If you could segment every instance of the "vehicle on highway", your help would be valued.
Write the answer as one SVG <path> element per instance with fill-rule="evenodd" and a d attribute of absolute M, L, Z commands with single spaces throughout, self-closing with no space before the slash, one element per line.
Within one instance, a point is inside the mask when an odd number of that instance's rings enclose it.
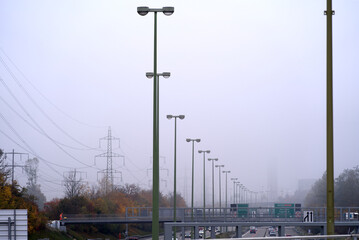
<path fill-rule="evenodd" d="M 274 231 L 270 231 L 269 234 L 269 236 L 274 236 L 275 237 L 276 236 L 276 232 Z"/>
<path fill-rule="evenodd" d="M 189 232 L 190 233 L 185 233 L 185 238 L 191 238 L 191 233 Z"/>
<path fill-rule="evenodd" d="M 250 233 L 256 233 L 256 227 L 254 226 L 250 226 Z"/>
<path fill-rule="evenodd" d="M 204 230 L 202 229 L 200 230 L 199 231 L 199 238 L 203 238 L 204 232 Z"/>

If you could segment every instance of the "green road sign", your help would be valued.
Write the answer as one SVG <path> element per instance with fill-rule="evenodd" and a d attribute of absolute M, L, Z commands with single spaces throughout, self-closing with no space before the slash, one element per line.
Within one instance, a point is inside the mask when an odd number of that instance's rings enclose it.
<path fill-rule="evenodd" d="M 295 204 L 289 203 L 275 203 L 274 206 L 275 207 L 274 211 L 275 217 L 280 218 L 293 218 L 295 215 L 294 211 L 295 209 Z"/>
<path fill-rule="evenodd" d="M 237 204 L 237 216 L 243 218 L 243 217 L 247 217 L 248 215 L 248 204 Z"/>

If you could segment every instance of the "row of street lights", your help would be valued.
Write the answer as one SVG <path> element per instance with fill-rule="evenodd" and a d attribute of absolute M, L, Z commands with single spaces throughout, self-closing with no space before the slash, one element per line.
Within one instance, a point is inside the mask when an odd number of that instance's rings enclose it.
<path fill-rule="evenodd" d="M 174 11 L 173 7 L 154 8 L 142 7 L 138 7 L 137 11 L 139 15 L 144 16 L 150 12 L 154 12 L 154 68 L 153 72 L 147 72 L 146 77 L 150 79 L 154 78 L 153 91 L 154 92 L 153 99 L 153 177 L 152 216 L 152 235 L 153 239 L 159 239 L 159 77 L 169 78 L 171 74 L 169 72 L 157 73 L 157 13 L 162 12 L 167 16 L 173 15 Z M 176 189 L 176 153 L 177 131 L 177 119 L 183 120 L 186 117 L 183 115 L 167 115 L 168 120 L 175 119 L 174 146 L 174 191 L 173 195 L 174 199 L 174 221 L 176 221 L 176 198 L 177 194 Z M 212 201 L 213 215 L 214 213 L 214 167 L 219 168 L 219 203 L 220 209 L 222 208 L 221 197 L 221 169 L 225 165 L 214 165 L 214 161 L 218 161 L 218 158 L 209 158 L 207 159 L 212 162 Z M 193 220 L 194 188 L 194 142 L 200 143 L 201 139 L 193 139 L 187 138 L 186 142 L 192 142 L 192 183 L 191 206 L 191 215 Z M 198 153 L 203 153 L 203 213 L 205 217 L 205 208 L 206 204 L 205 193 L 205 165 L 206 153 L 209 154 L 211 150 L 199 150 Z M 226 175 L 226 207 L 228 207 L 227 196 L 227 175 L 231 171 L 223 171 Z"/>
<path fill-rule="evenodd" d="M 254 196 L 254 202 L 257 202 L 257 196 L 258 192 L 252 191 L 250 190 L 246 187 L 239 181 L 238 180 L 237 182 L 238 178 L 231 178 L 231 179 L 233 182 L 233 202 L 235 203 L 239 203 L 243 202 L 244 203 L 253 202 L 253 194 Z"/>
<path fill-rule="evenodd" d="M 334 183 L 333 164 L 334 160 L 333 147 L 333 67 L 332 44 L 332 15 L 334 15 L 334 11 L 332 9 L 332 0 L 327 0 L 327 9 L 325 13 L 327 20 L 327 104 L 326 102 L 327 110 L 327 164 L 326 162 L 327 173 L 327 234 L 330 235 L 334 234 Z M 148 7 L 138 7 L 137 11 L 139 15 L 144 16 L 150 12 L 154 12 L 154 69 L 153 73 L 154 81 L 154 91 L 153 114 L 153 183 L 152 234 L 153 239 L 159 239 L 159 205 L 158 201 L 159 195 L 159 123 L 158 119 L 159 98 L 158 94 L 159 90 L 158 81 L 159 74 L 157 74 L 157 12 L 162 12 L 167 16 L 174 14 L 174 7 L 164 7 L 159 9 L 155 8 L 152 9 Z M 170 75 L 166 73 L 162 73 L 163 78 Z"/>

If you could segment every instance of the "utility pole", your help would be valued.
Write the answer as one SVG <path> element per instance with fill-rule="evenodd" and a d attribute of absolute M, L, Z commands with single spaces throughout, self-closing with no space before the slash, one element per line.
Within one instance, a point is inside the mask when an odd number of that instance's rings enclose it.
<path fill-rule="evenodd" d="M 29 158 L 29 154 L 27 153 L 23 153 L 15 152 L 13 148 L 12 152 L 10 152 L 4 153 L 5 157 L 6 158 L 8 154 L 11 154 L 12 156 L 12 163 L 11 165 L 7 165 L 4 167 L 11 167 L 12 171 L 12 188 L 16 187 L 15 186 L 15 176 L 14 170 L 15 172 L 15 167 L 19 167 L 23 168 L 27 166 L 23 165 L 16 165 L 15 162 L 15 155 L 19 155 L 21 159 L 22 155 L 27 155 L 27 161 Z M 13 210 L 13 214 L 14 222 L 16 223 L 16 209 L 14 208 Z M 16 232 L 16 225 L 15 223 L 14 226 L 14 232 Z M 15 240 L 16 240 L 16 233 L 15 235 Z"/>
<path fill-rule="evenodd" d="M 124 156 L 117 153 L 112 152 L 112 141 L 118 141 L 120 146 L 120 139 L 116 138 L 111 135 L 111 127 L 109 127 L 108 130 L 108 134 L 106 137 L 100 138 L 100 146 L 101 144 L 101 140 L 106 140 L 107 142 L 107 152 L 100 154 L 95 156 L 95 160 L 98 157 L 102 157 L 107 159 L 107 166 L 105 170 L 98 171 L 98 173 L 103 173 L 105 177 L 105 193 L 107 194 L 111 187 L 111 190 L 113 190 L 114 182 L 114 174 L 116 174 L 120 173 L 121 175 L 121 180 L 122 178 L 122 172 L 120 171 L 114 170 L 113 167 L 112 162 L 113 158 L 123 158 L 123 165 L 125 165 L 125 158 Z"/>
<path fill-rule="evenodd" d="M 12 174 L 11 177 L 12 186 L 14 187 L 15 174 L 14 170 L 15 172 L 15 167 L 19 167 L 23 168 L 26 166 L 24 165 L 16 165 L 15 162 L 15 155 L 19 155 L 21 157 L 23 155 L 27 155 L 27 159 L 29 159 L 29 155 L 30 154 L 26 153 L 15 152 L 13 148 L 12 152 L 7 152 L 3 154 L 5 154 L 5 158 L 7 158 L 7 155 L 12 155 L 12 163 L 11 165 L 7 165 L 4 167 L 11 167 L 12 171 L 11 169 Z"/>

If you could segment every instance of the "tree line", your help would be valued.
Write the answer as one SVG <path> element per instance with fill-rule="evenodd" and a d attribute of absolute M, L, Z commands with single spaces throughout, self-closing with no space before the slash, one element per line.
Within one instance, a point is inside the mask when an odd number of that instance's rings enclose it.
<path fill-rule="evenodd" d="M 41 186 L 37 183 L 38 173 L 38 160 L 35 158 L 27 160 L 25 170 L 28 180 L 25 187 L 20 187 L 16 181 L 11 182 L 11 169 L 6 165 L 4 153 L 0 148 L 0 209 L 28 209 L 28 225 L 29 235 L 45 228 L 46 224 L 49 220 L 60 220 L 60 214 L 78 214 L 91 215 L 106 214 L 115 214 L 121 216 L 125 216 L 126 207 L 152 207 L 152 190 L 141 189 L 138 185 L 132 184 L 126 184 L 122 186 L 112 186 L 105 177 L 99 181 L 97 185 L 91 187 L 84 183 L 76 171 L 72 171 L 64 177 L 64 198 L 57 198 L 47 202 L 45 197 L 41 190 Z M 77 230 L 92 233 L 99 232 L 112 234 L 116 236 L 120 233 L 125 231 L 124 226 L 114 225 L 101 225 L 93 226 L 77 226 L 71 227 Z M 173 207 L 173 194 L 165 195 L 160 192 L 159 201 L 160 207 Z M 180 194 L 177 194 L 177 207 L 186 207 L 186 203 Z M 144 231 L 151 231 L 151 226 L 139 225 L 132 228 Z M 110 187 L 108 189 L 105 185 Z"/>

